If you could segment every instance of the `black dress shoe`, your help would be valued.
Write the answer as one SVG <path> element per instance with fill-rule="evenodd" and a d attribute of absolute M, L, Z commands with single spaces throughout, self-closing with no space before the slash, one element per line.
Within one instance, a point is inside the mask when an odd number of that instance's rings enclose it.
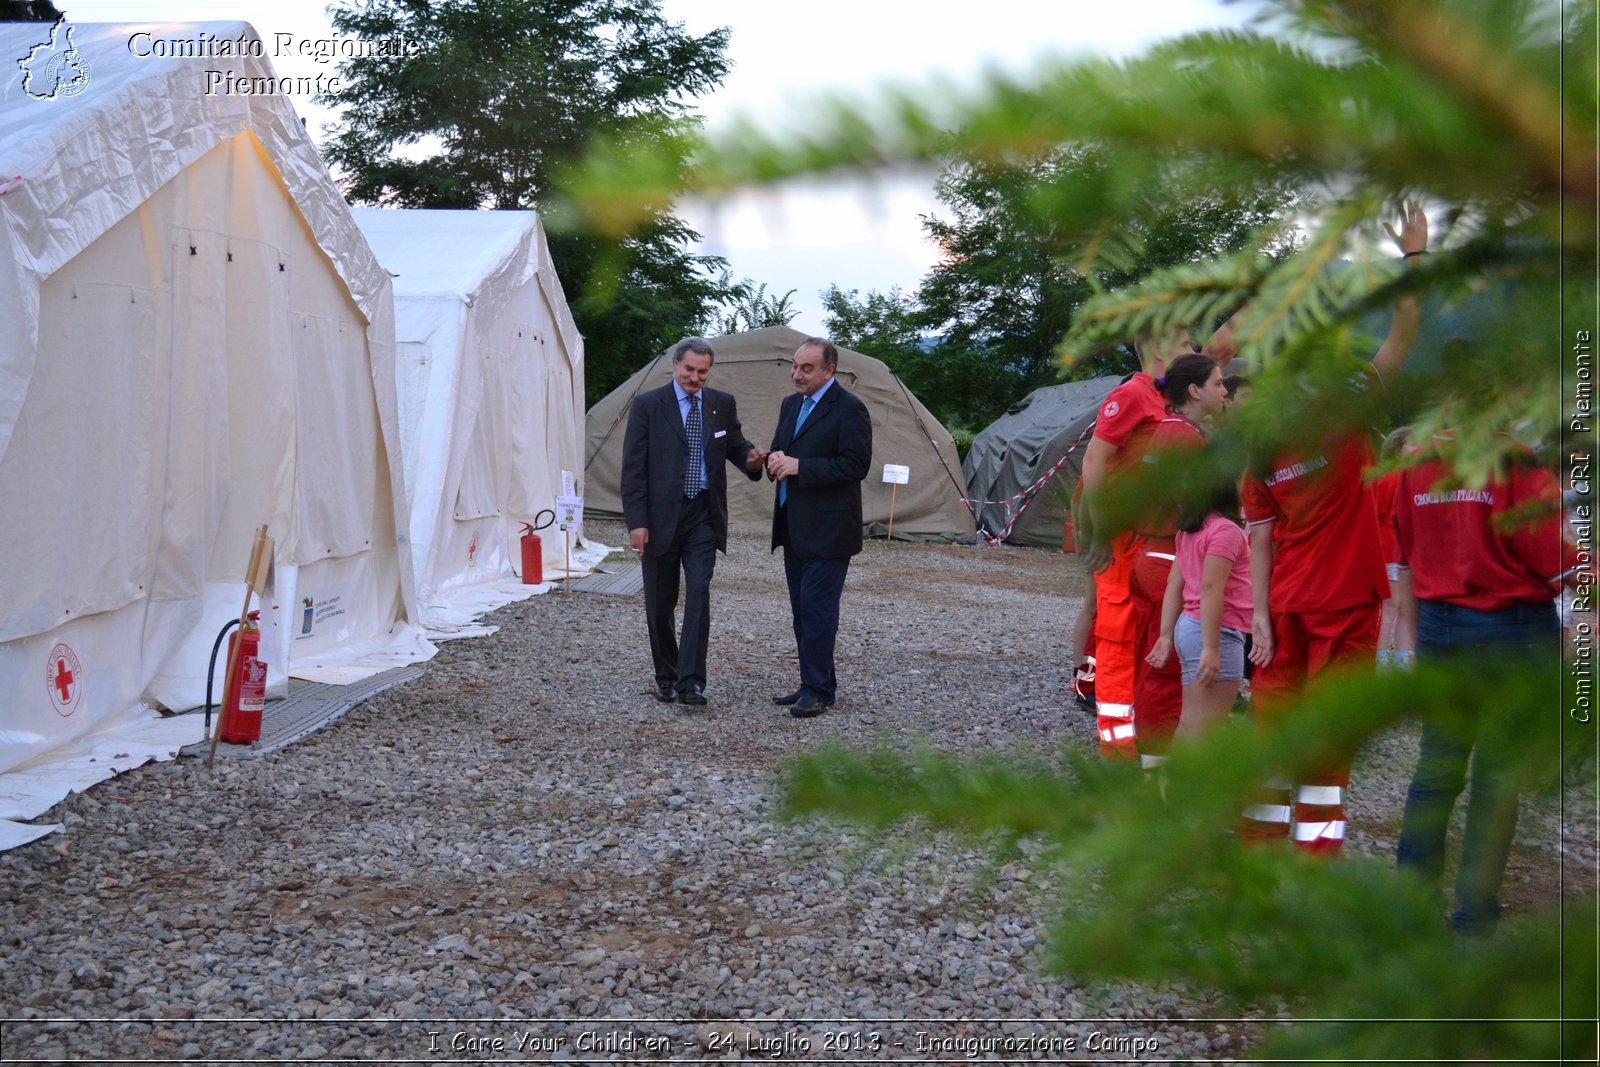
<path fill-rule="evenodd" d="M 771 698 L 775 705 L 788 707 L 795 705 L 805 693 L 805 690 L 801 689 L 792 693 Z M 832 706 L 835 702 L 833 698 L 817 698 L 824 707 Z"/>
<path fill-rule="evenodd" d="M 657 686 L 655 697 L 659 702 L 666 703 L 671 703 L 675 701 L 676 697 L 676 693 L 673 684 L 669 683 L 662 683 Z"/>
<path fill-rule="evenodd" d="M 790 714 L 797 718 L 808 718 L 821 715 L 833 701 L 824 700 L 808 692 L 802 692 L 790 707 Z"/>
<path fill-rule="evenodd" d="M 701 687 L 697 685 L 691 684 L 686 686 L 679 692 L 677 697 L 678 703 L 685 705 L 702 706 L 707 704 L 707 700 Z"/>

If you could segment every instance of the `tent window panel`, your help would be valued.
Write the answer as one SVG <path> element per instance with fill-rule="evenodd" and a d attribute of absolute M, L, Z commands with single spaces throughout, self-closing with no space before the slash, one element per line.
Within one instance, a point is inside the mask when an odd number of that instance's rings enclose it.
<path fill-rule="evenodd" d="M 358 322 L 295 314 L 293 320 L 297 389 L 294 507 L 295 546 L 290 562 L 303 565 L 322 559 L 352 556 L 371 546 L 379 475 L 379 425 L 364 326 Z"/>
<path fill-rule="evenodd" d="M 41 295 L 38 356 L 10 443 L 0 464 L 0 545 L 7 582 L 0 604 L 0 642 L 39 633 L 84 615 L 112 610 L 147 596 L 160 529 L 167 460 L 169 330 L 164 309 L 168 295 L 150 290 L 73 281 L 58 275 L 45 283 Z"/>
<path fill-rule="evenodd" d="M 504 448 L 504 435 L 499 431 L 503 420 L 499 417 L 500 407 L 505 404 L 504 389 L 499 386 L 497 368 L 504 365 L 506 358 L 485 347 L 474 369 L 482 378 L 477 412 L 468 413 L 472 420 L 467 452 L 456 496 L 453 514 L 460 521 L 494 516 L 500 514 L 502 452 Z"/>

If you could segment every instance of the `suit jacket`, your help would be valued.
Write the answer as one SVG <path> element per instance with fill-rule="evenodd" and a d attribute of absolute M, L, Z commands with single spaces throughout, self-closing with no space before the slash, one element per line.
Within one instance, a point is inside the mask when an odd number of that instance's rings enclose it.
<path fill-rule="evenodd" d="M 630 411 L 624 440 L 621 475 L 621 496 L 625 521 L 629 529 L 644 527 L 650 531 L 644 554 L 657 556 L 672 549 L 683 502 L 683 488 L 688 446 L 680 408 L 672 383 L 636 396 Z M 704 386 L 699 393 L 703 429 L 704 465 L 718 550 L 726 551 L 728 520 L 726 473 L 722 459 L 743 470 L 746 457 L 755 446 L 743 435 L 733 396 Z M 753 481 L 761 476 L 759 472 L 745 472 Z"/>
<path fill-rule="evenodd" d="M 872 428 L 867 406 L 835 379 L 814 407 L 797 435 L 793 429 L 804 397 L 797 392 L 783 400 L 772 448 L 799 459 L 799 476 L 788 478 L 787 503 L 780 508 L 775 497 L 772 549 L 782 546 L 799 558 L 846 558 L 861 552 L 863 540 L 862 482 L 871 464 Z"/>

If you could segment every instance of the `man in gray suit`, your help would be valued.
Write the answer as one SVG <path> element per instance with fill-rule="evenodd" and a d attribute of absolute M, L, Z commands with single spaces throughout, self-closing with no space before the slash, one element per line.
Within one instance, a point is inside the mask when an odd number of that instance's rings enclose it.
<path fill-rule="evenodd" d="M 709 629 L 710 586 L 717 551 L 726 551 L 728 519 L 725 459 L 754 480 L 760 477 L 767 454 L 743 436 L 733 396 L 705 386 L 715 357 L 709 341 L 690 336 L 672 349 L 674 383 L 640 394 L 632 403 L 623 446 L 621 497 L 632 549 L 641 555 L 647 623 L 659 701 L 705 706 L 706 658 Z M 680 566 L 686 587 L 681 640 L 674 636 L 674 615 L 678 599 Z"/>

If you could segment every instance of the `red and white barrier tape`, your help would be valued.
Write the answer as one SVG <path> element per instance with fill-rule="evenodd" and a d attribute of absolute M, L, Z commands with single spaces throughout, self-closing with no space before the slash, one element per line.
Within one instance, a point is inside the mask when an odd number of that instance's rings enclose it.
<path fill-rule="evenodd" d="M 980 536 L 991 546 L 1004 542 L 1011 532 L 1017 520 L 1031 504 L 1039 492 L 1054 476 L 1070 456 L 1092 436 L 1096 424 L 1092 420 L 1079 437 L 1045 474 L 1020 492 L 1003 500 L 992 501 L 963 498 L 964 502 L 973 516 Z M 998 534 L 990 534 L 983 527 L 977 509 L 989 506 L 1002 506 L 1006 508 L 1007 519 L 1004 526 Z M 1020 500 L 1021 504 L 1013 511 L 1010 504 Z"/>

